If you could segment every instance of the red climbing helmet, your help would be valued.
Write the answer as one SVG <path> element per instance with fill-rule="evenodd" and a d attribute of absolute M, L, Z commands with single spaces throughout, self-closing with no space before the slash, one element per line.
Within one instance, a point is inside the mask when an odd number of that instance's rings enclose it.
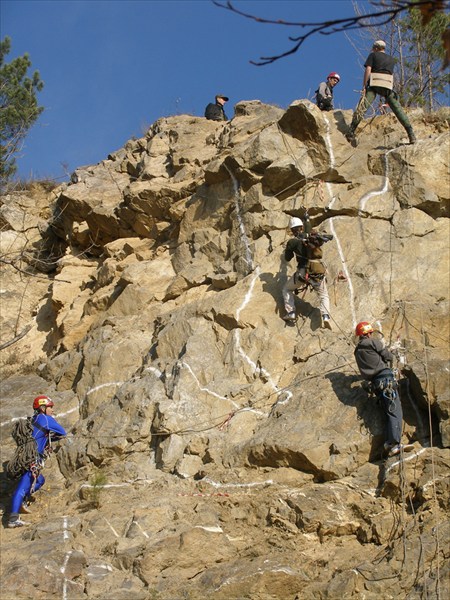
<path fill-rule="evenodd" d="M 340 75 L 336 72 L 331 72 L 327 77 L 327 79 L 334 78 L 339 82 L 340 80 Z"/>
<path fill-rule="evenodd" d="M 37 410 L 41 407 L 53 407 L 54 405 L 53 401 L 47 396 L 43 395 L 39 395 L 41 396 L 36 397 L 33 402 L 33 409 Z"/>
<path fill-rule="evenodd" d="M 357 324 L 355 331 L 356 336 L 360 337 L 366 335 L 370 333 L 373 333 L 374 330 L 372 326 L 369 322 L 361 322 Z"/>

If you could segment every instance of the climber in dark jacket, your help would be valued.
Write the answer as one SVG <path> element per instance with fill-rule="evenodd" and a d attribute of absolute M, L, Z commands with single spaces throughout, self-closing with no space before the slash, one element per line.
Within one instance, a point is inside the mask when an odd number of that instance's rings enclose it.
<path fill-rule="evenodd" d="M 290 217 L 290 227 L 293 237 L 287 242 L 284 255 L 285 260 L 289 261 L 295 256 L 297 263 L 297 270 L 284 284 L 282 291 L 285 313 L 282 319 L 289 323 L 293 323 L 296 319 L 295 300 L 294 296 L 295 290 L 308 283 L 319 297 L 322 322 L 324 328 L 331 329 L 330 312 L 330 304 L 326 281 L 326 268 L 322 258 L 322 245 L 333 238 L 333 235 L 321 234 L 311 229 L 311 225 L 307 211 L 305 211 L 304 218 L 305 224 L 299 217 Z"/>
<path fill-rule="evenodd" d="M 355 136 L 355 132 L 366 111 L 370 107 L 377 95 L 384 97 L 387 103 L 396 117 L 407 133 L 410 144 L 416 143 L 416 138 L 410 122 L 399 102 L 398 95 L 393 89 L 393 76 L 395 61 L 393 57 L 385 53 L 386 43 L 382 40 L 378 40 L 373 43 L 372 51 L 366 60 L 361 93 L 361 98 L 354 112 L 351 124 L 345 135 L 347 139 L 354 147 L 358 144 Z"/>
<path fill-rule="evenodd" d="M 390 457 L 399 454 L 402 450 L 407 451 L 412 449 L 412 445 L 401 445 L 402 424 L 403 416 L 401 403 L 397 390 L 398 386 L 391 367 L 394 357 L 392 353 L 388 350 L 380 340 L 373 339 L 372 335 L 374 331 L 370 323 L 361 321 L 356 327 L 355 333 L 359 340 L 354 352 L 355 359 L 362 377 L 372 383 L 372 388 L 378 398 L 386 416 L 386 440 L 384 444 L 384 449 Z"/>
<path fill-rule="evenodd" d="M 35 413 L 32 420 L 33 428 L 33 437 L 35 438 L 38 452 L 40 457 L 39 464 L 33 465 L 22 475 L 14 492 L 12 498 L 11 512 L 8 523 L 8 528 L 20 527 L 27 524 L 19 518 L 19 512 L 29 512 L 25 505 L 26 501 L 30 499 L 31 495 L 43 486 L 45 482 L 45 477 L 39 472 L 42 467 L 51 447 L 51 442 L 59 440 L 66 435 L 66 430 L 52 417 L 54 402 L 47 396 L 39 396 L 34 399 L 33 406 Z"/>
<path fill-rule="evenodd" d="M 228 121 L 228 117 L 226 115 L 224 111 L 224 104 L 230 99 L 222 94 L 215 95 L 215 103 L 209 103 L 205 110 L 205 115 L 206 119 L 210 120 L 219 121 Z"/>

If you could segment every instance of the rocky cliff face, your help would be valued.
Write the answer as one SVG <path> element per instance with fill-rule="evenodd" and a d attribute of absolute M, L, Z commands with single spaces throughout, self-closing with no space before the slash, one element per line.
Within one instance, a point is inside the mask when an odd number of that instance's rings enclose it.
<path fill-rule="evenodd" d="M 232 122 L 217 123 L 186 115 L 157 120 L 143 139 L 133 140 L 98 165 L 77 169 L 69 183 L 47 194 L 14 193 L 2 198 L 0 249 L 3 263 L 1 328 L 3 341 L 2 430 L 3 463 L 13 455 L 12 421 L 29 413 L 34 395 L 47 393 L 55 400 L 60 422 L 71 432 L 45 469 L 47 480 L 25 528 L 3 531 L 2 598 L 224 599 L 444 598 L 448 593 L 449 353 L 449 160 L 448 114 L 410 115 L 420 142 L 411 147 L 393 114 L 364 121 L 357 150 L 342 135 L 351 112 L 322 113 L 308 101 L 296 101 L 286 110 L 253 101 L 237 104 Z M 363 389 L 353 360 L 353 328 L 358 320 L 377 321 L 387 344 L 404 348 L 400 388 L 405 421 L 403 440 L 414 443 L 414 451 L 401 459 L 380 460 L 384 426 L 379 408 Z M 282 319 L 281 285 L 296 267 L 283 259 L 290 216 L 301 216 L 307 207 L 314 226 L 335 236 L 325 247 L 333 331 L 321 329 L 316 296 L 308 292 L 297 297 L 297 324 L 289 328 Z M 4 512 L 14 484 L 1 477 Z"/>

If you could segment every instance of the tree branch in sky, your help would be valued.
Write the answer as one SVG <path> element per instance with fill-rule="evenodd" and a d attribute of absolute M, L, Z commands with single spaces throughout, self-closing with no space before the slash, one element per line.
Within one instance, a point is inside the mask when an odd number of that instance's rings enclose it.
<path fill-rule="evenodd" d="M 443 11 L 449 4 L 448 0 L 381 0 L 369 2 L 375 7 L 381 9 L 369 14 L 350 16 L 351 17 L 319 22 L 294 22 L 282 20 L 265 19 L 261 17 L 247 13 L 236 8 L 230 0 L 223 2 L 213 0 L 214 5 L 260 23 L 286 26 L 306 29 L 305 33 L 298 36 L 288 36 L 289 40 L 295 44 L 288 50 L 275 56 L 261 56 L 259 61 L 250 61 L 250 63 L 259 66 L 269 64 L 297 52 L 304 42 L 310 37 L 318 33 L 322 35 L 329 35 L 339 32 L 345 32 L 355 29 L 384 25 L 392 21 L 399 14 L 410 9 L 415 8 L 421 10 L 423 23 L 426 24 L 435 12 Z"/>

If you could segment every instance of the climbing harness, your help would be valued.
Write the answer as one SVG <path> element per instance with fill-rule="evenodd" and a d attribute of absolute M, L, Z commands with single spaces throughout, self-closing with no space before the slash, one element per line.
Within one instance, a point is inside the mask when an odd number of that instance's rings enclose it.
<path fill-rule="evenodd" d="M 304 273 L 300 272 L 297 270 L 294 274 L 294 283 L 300 285 L 293 290 L 295 295 L 299 295 L 299 293 L 303 292 L 302 300 L 308 288 L 312 289 L 312 283 L 310 280 L 310 276 L 306 269 L 303 269 Z"/>
<path fill-rule="evenodd" d="M 379 378 L 372 381 L 372 389 L 380 400 L 382 396 L 388 403 L 389 411 L 392 412 L 395 410 L 395 402 L 398 397 L 398 384 L 396 378 L 395 378 L 398 373 L 393 372 L 392 376 L 388 375 Z"/>
<path fill-rule="evenodd" d="M 377 107 L 378 112 L 379 110 L 380 115 L 384 115 L 388 114 L 390 108 L 383 97 L 381 97 Z"/>

